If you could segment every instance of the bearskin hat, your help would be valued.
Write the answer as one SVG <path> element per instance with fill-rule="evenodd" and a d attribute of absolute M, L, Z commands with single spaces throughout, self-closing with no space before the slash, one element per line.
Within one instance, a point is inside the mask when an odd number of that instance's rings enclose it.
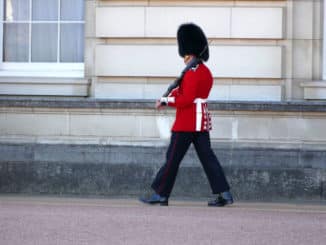
<path fill-rule="evenodd" d="M 198 58 L 203 60 L 206 61 L 209 59 L 209 51 L 207 39 L 204 33 L 200 27 L 192 23 L 186 23 L 179 26 L 177 33 L 178 48 L 179 54 L 182 58 L 186 55 L 194 55 Z"/>

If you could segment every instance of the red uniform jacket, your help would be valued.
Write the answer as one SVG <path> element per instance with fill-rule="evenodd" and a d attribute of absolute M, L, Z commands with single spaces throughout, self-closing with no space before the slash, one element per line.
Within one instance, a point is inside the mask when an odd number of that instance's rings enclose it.
<path fill-rule="evenodd" d="M 209 131 L 211 128 L 211 121 L 207 106 L 206 100 L 209 95 L 213 82 L 213 78 L 211 72 L 204 64 L 200 64 L 194 68 L 187 71 L 184 76 L 179 87 L 178 87 L 171 92 L 168 97 L 168 106 L 176 107 L 176 118 L 173 126 L 171 131 L 178 132 L 182 131 L 184 132 Z"/>

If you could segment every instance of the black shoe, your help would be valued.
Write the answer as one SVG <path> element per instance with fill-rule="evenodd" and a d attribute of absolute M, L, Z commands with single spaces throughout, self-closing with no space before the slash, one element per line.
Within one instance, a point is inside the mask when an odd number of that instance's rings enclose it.
<path fill-rule="evenodd" d="M 233 200 L 232 194 L 228 191 L 222 193 L 222 198 L 224 199 L 225 205 L 229 205 L 233 204 L 234 201 Z"/>
<path fill-rule="evenodd" d="M 208 201 L 208 206 L 221 207 L 225 206 L 225 200 L 221 197 L 223 196 L 218 195 L 218 197 Z"/>
<path fill-rule="evenodd" d="M 208 206 L 222 207 L 226 205 L 230 205 L 234 203 L 233 198 L 231 193 L 227 191 L 228 192 L 224 192 L 218 195 L 217 198 L 213 199 L 209 201 L 208 202 Z"/>
<path fill-rule="evenodd" d="M 144 203 L 153 205 L 156 204 L 160 204 L 162 206 L 168 206 L 168 199 L 167 197 L 163 197 L 158 194 L 154 193 L 156 194 L 152 194 L 149 198 L 143 197 L 139 198 L 140 201 Z"/>

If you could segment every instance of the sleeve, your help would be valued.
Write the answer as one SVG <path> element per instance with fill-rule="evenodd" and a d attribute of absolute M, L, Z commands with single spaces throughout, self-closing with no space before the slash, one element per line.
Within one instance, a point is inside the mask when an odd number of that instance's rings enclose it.
<path fill-rule="evenodd" d="M 168 99 L 167 101 L 169 106 L 174 107 L 186 107 L 193 104 L 196 97 L 197 83 L 198 79 L 196 79 L 196 72 L 191 70 L 189 70 L 185 75 L 182 82 L 182 91 L 178 88 L 172 91 L 170 95 L 167 97 Z"/>

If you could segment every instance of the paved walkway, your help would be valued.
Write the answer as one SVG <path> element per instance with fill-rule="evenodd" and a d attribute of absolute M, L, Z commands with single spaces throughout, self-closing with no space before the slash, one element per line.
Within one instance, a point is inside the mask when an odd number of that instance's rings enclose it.
<path fill-rule="evenodd" d="M 207 207 L 205 202 L 171 201 L 170 207 L 146 206 L 133 199 L 99 199 L 5 196 L 0 196 L 0 245 L 7 245 L 98 245 L 180 245 L 184 244 L 195 245 L 263 245 L 267 244 L 278 245 L 324 245 L 326 240 L 326 205 L 296 205 L 292 204 L 236 203 L 231 207 L 217 208 Z"/>

